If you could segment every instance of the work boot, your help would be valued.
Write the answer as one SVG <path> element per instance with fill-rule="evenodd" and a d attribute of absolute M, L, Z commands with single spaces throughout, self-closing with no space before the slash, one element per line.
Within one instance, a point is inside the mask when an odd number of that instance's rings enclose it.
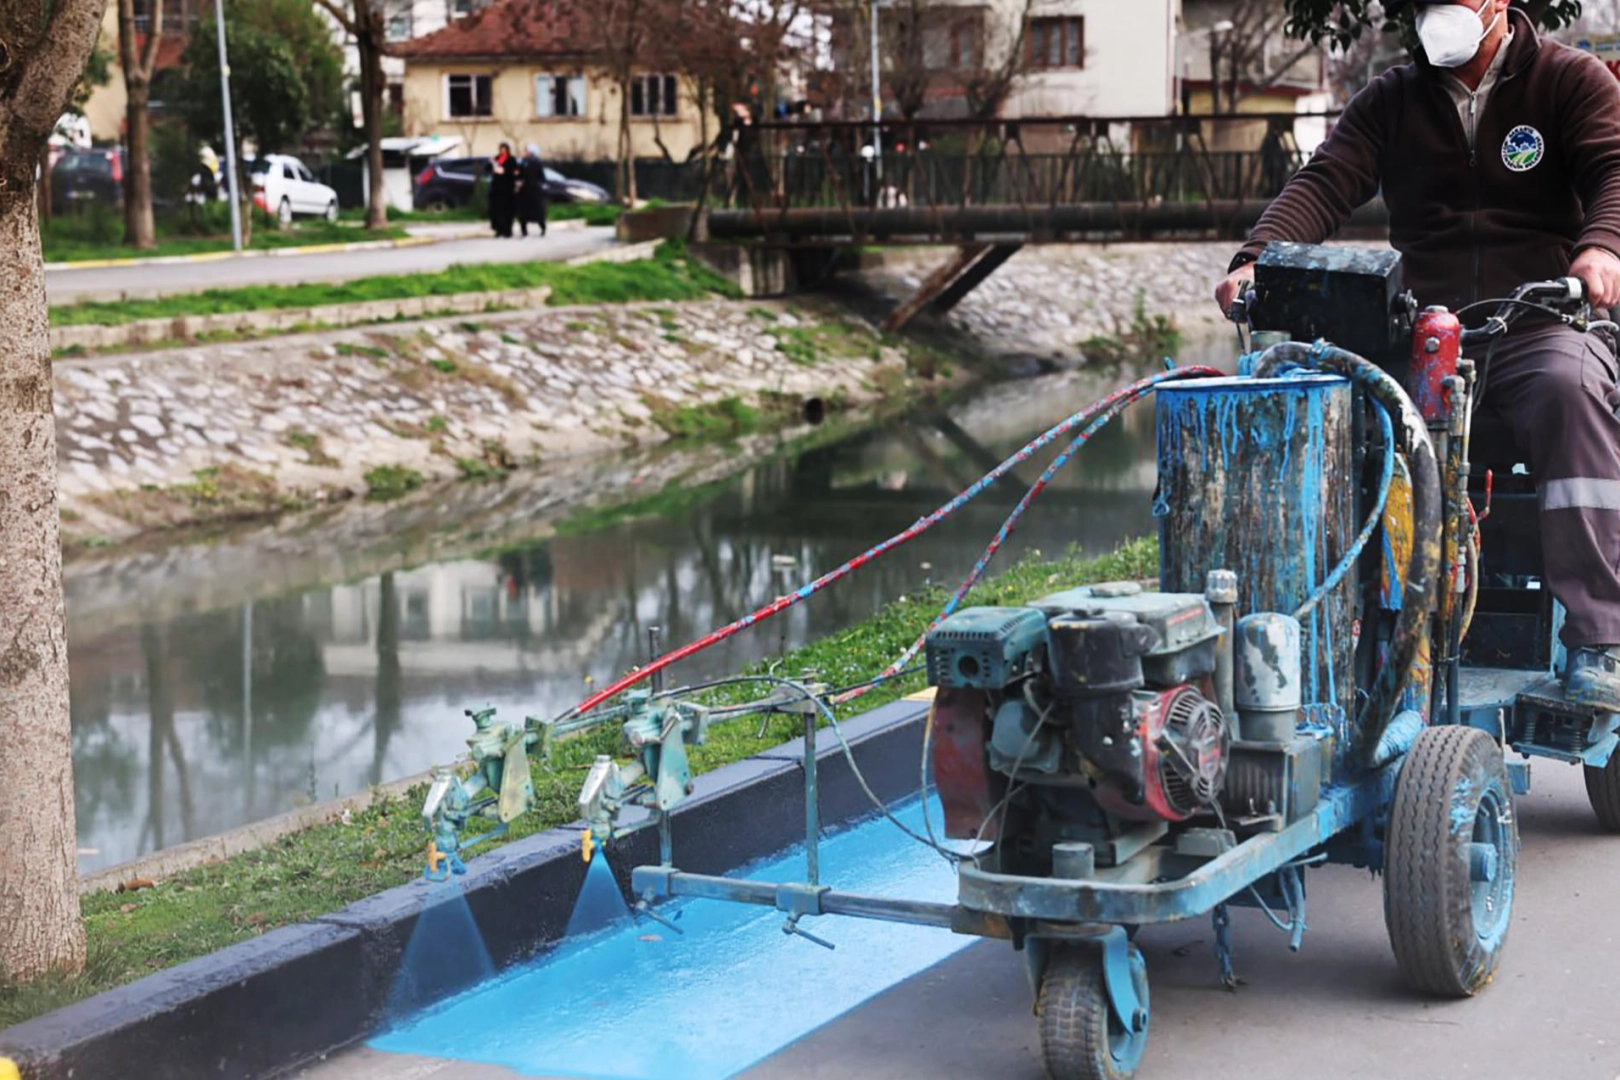
<path fill-rule="evenodd" d="M 1576 649 L 1570 653 L 1565 678 L 1565 698 L 1572 703 L 1586 705 L 1620 713 L 1620 645 L 1595 645 Z"/>

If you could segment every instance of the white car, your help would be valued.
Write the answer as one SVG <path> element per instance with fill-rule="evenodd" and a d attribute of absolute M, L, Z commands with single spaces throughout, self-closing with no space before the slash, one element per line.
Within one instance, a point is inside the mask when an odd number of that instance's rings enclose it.
<path fill-rule="evenodd" d="M 335 189 L 315 181 L 309 170 L 296 158 L 276 153 L 249 160 L 248 166 L 253 190 L 253 203 L 264 211 L 275 215 L 283 226 L 289 225 L 295 215 L 320 216 L 331 222 L 337 221 L 339 208 Z"/>

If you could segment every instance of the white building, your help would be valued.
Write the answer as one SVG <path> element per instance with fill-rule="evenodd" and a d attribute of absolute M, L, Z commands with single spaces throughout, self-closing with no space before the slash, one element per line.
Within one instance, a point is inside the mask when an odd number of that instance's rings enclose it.
<path fill-rule="evenodd" d="M 1079 115 L 1120 117 L 1165 115 L 1175 110 L 1175 41 L 1182 0 L 1036 0 L 1030 7 L 1025 66 L 1002 113 L 1008 117 Z"/>

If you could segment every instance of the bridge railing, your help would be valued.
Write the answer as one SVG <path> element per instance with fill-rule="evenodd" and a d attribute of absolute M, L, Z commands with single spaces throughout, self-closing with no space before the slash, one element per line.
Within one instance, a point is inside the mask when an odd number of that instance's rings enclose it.
<path fill-rule="evenodd" d="M 764 224 L 773 213 L 799 209 L 865 210 L 902 208 L 1005 207 L 1036 213 L 1053 207 L 1089 204 L 1140 205 L 1264 201 L 1275 195 L 1305 160 L 1297 125 L 1306 120 L 1321 126 L 1322 115 L 1262 114 L 1231 117 L 1057 118 L 986 123 L 946 121 L 908 123 L 776 123 L 742 131 L 727 167 L 715 171 L 707 200 L 711 207 L 755 212 Z"/>

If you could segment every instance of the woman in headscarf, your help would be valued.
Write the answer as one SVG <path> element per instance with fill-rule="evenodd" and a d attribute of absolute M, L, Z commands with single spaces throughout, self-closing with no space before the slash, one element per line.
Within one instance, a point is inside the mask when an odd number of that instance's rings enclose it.
<path fill-rule="evenodd" d="M 517 204 L 519 225 L 523 236 L 527 237 L 529 224 L 537 224 L 540 236 L 545 237 L 547 229 L 547 203 L 545 189 L 545 172 L 537 144 L 529 143 L 526 148 L 526 154 L 520 165 L 520 185 Z"/>
<path fill-rule="evenodd" d="M 509 144 L 502 142 L 495 157 L 491 161 L 491 172 L 488 197 L 488 205 L 491 225 L 497 237 L 510 238 L 512 234 L 515 194 L 519 164 L 512 155 Z"/>

